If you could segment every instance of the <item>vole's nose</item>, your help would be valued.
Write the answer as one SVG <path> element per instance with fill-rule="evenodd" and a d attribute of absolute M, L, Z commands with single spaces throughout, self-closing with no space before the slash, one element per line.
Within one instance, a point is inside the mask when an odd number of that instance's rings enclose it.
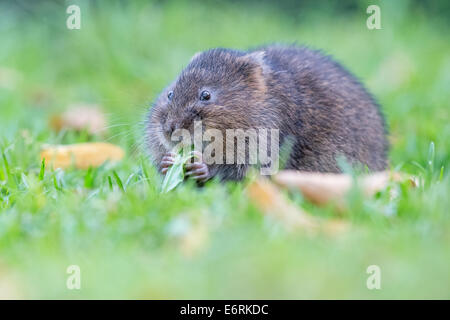
<path fill-rule="evenodd" d="M 166 121 L 164 128 L 165 134 L 170 137 L 175 130 L 177 126 L 176 125 L 174 121 Z"/>

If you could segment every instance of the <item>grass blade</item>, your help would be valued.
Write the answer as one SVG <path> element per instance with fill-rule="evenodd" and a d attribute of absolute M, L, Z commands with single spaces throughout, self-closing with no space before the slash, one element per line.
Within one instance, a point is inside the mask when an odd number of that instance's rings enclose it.
<path fill-rule="evenodd" d="M 113 175 L 120 189 L 124 192 L 125 192 L 125 189 L 123 184 L 120 178 L 115 170 L 113 170 Z"/>
<path fill-rule="evenodd" d="M 41 166 L 39 174 L 39 180 L 42 181 L 44 180 L 45 174 L 45 169 L 46 165 L 45 162 L 45 158 L 43 158 L 41 164 Z"/>

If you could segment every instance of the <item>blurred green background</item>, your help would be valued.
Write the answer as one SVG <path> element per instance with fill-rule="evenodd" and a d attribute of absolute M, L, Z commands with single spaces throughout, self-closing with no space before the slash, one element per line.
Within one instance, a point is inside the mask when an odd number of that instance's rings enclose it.
<path fill-rule="evenodd" d="M 449 198 L 450 126 L 449 121 L 450 81 L 449 1 L 398 1 L 230 1 L 22 1 L 0 2 L 0 297 L 57 298 L 450 298 L 450 239 Z M 245 186 L 212 184 L 200 191 L 189 184 L 170 194 L 161 196 L 158 189 L 161 180 L 147 160 L 142 145 L 143 119 L 153 99 L 187 64 L 194 53 L 213 47 L 249 48 L 270 43 L 305 44 L 328 52 L 360 78 L 381 104 L 389 125 L 391 146 L 390 159 L 392 168 L 417 175 L 425 181 L 423 188 L 411 189 L 396 185 L 397 198 L 390 199 L 389 190 L 367 200 L 356 194 L 349 195 L 349 209 L 340 216 L 356 226 L 351 232 L 337 239 L 321 236 L 311 238 L 301 234 L 287 233 L 277 222 L 263 216 L 244 196 Z M 68 143 L 102 139 L 121 145 L 127 152 L 127 158 L 118 165 L 91 170 L 47 171 L 44 177 L 40 175 L 39 149 L 46 143 Z M 110 126 L 107 137 L 90 137 L 69 132 L 55 133 L 49 126 L 49 118 L 74 103 L 96 103 L 107 113 Z M 372 264 L 380 265 L 382 272 L 382 290 L 366 289 L 366 267 Z M 79 265 L 82 273 L 82 290 L 68 290 L 66 267 L 73 264 Z M 298 194 L 289 194 L 293 202 L 326 219 L 336 214 L 332 208 L 315 208 Z M 378 4 L 381 9 L 381 30 L 369 30 L 366 26 L 368 4 Z M 81 9 L 81 30 L 68 30 L 66 7 L 77 3 Z M 182 242 L 190 238 L 186 255 Z"/>

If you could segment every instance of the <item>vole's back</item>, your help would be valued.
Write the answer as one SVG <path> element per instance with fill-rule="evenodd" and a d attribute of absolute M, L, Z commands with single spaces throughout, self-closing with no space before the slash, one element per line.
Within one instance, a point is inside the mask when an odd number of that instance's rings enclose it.
<path fill-rule="evenodd" d="M 251 161 L 240 163 L 223 161 L 229 150 L 225 132 L 230 129 L 278 129 L 281 152 L 286 142 L 291 145 L 289 157 L 285 163 L 288 169 L 327 172 L 340 172 L 337 159 L 341 156 L 351 163 L 366 166 L 373 171 L 384 170 L 387 165 L 387 144 L 383 117 L 376 102 L 355 77 L 330 58 L 317 51 L 299 47 L 284 47 L 272 46 L 248 52 L 219 48 L 197 54 L 171 85 L 165 88 L 156 100 L 149 114 L 147 125 L 147 141 L 153 161 L 162 169 L 165 164 L 162 158 L 174 148 L 172 134 L 178 129 L 185 129 L 192 135 L 194 121 L 200 121 L 203 128 L 210 128 L 220 132 L 224 138 L 222 155 L 204 152 L 203 159 L 208 165 L 201 165 L 204 170 L 200 177 L 205 178 L 218 177 L 224 180 L 241 180 L 245 175 Z M 250 155 L 234 146 L 235 155 Z M 208 162 L 218 155 L 220 161 Z"/>
<path fill-rule="evenodd" d="M 289 137 L 295 140 L 286 168 L 311 171 L 340 172 L 336 159 L 343 155 L 351 163 L 359 163 L 374 171 L 386 169 L 387 163 L 386 156 L 388 145 L 385 134 L 384 120 L 378 105 L 357 79 L 341 66 L 320 52 L 298 47 L 269 47 L 263 49 L 265 53 L 264 61 L 267 67 L 264 73 L 267 87 L 267 106 L 277 112 L 280 119 L 280 141 L 284 142 Z"/>

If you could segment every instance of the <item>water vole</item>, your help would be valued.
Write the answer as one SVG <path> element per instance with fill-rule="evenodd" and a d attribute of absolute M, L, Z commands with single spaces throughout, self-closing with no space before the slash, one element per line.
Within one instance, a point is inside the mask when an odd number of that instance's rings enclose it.
<path fill-rule="evenodd" d="M 279 130 L 279 144 L 281 145 L 289 138 L 293 143 L 289 157 L 285 165 L 286 169 L 326 172 L 340 172 L 337 157 L 344 156 L 350 163 L 363 165 L 374 171 L 384 170 L 387 165 L 387 143 L 383 118 L 378 105 L 357 79 L 340 65 L 320 52 L 303 47 L 270 46 L 249 52 L 218 48 L 196 54 L 174 82 L 164 89 L 150 110 L 146 128 L 147 143 L 153 160 L 164 175 L 173 160 L 170 137 L 174 130 L 184 128 L 192 132 L 194 121 L 201 121 L 203 128 L 213 128 L 223 131 L 230 129 L 275 128 Z M 249 164 L 211 164 L 198 160 L 186 166 L 187 174 L 201 182 L 218 175 L 222 180 L 241 180 L 247 172 Z"/>

